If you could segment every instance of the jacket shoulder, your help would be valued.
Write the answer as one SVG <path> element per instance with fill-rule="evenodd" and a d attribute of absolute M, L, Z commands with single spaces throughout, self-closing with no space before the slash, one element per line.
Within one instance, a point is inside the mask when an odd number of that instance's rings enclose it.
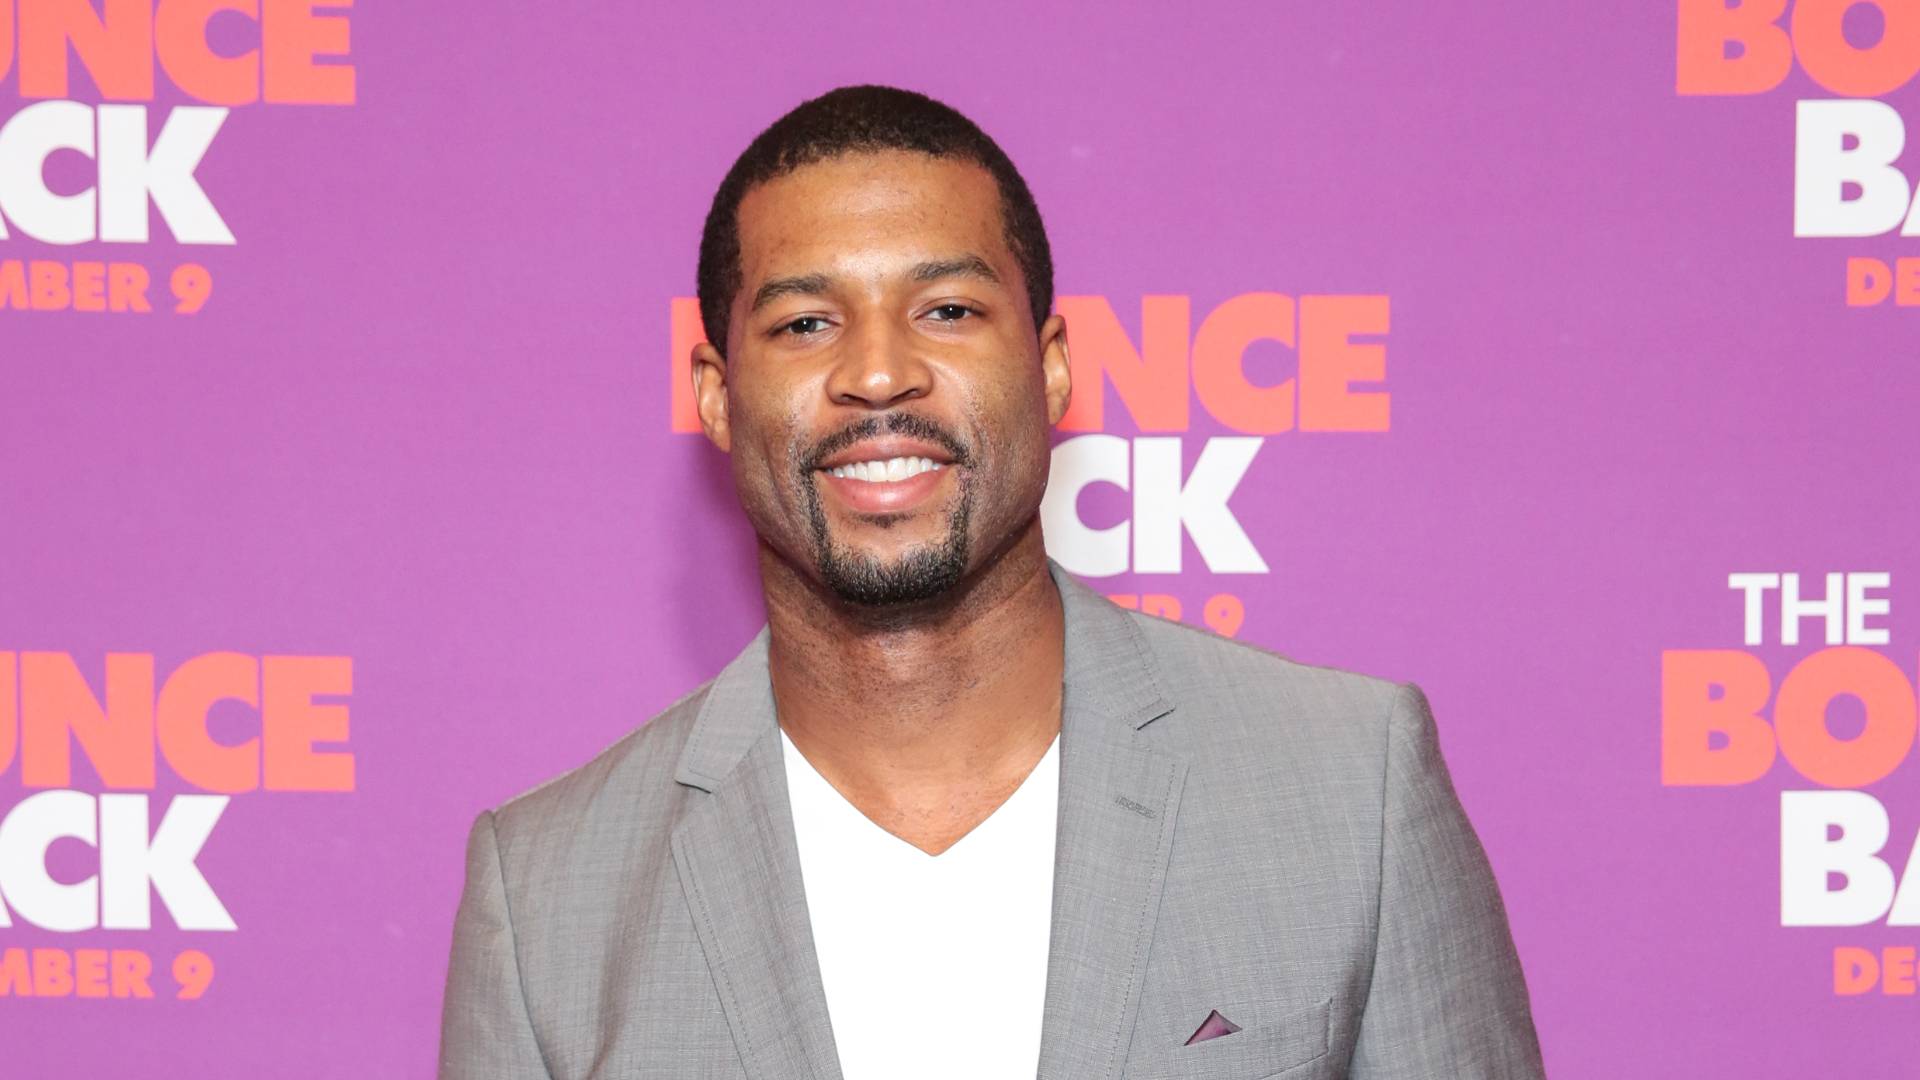
<path fill-rule="evenodd" d="M 676 819 L 682 794 L 673 774 L 693 726 L 715 682 L 709 679 L 586 762 L 505 801 L 491 811 L 504 856 L 531 847 L 570 848 L 590 842 L 604 832 L 652 825 L 669 830 Z"/>
<path fill-rule="evenodd" d="M 1127 614 L 1154 657 L 1163 691 L 1175 705 L 1176 722 L 1167 726 L 1182 743 L 1205 743 L 1227 750 L 1261 747 L 1283 748 L 1290 758 L 1361 755 L 1377 761 L 1397 699 L 1412 689 L 1389 679 L 1298 661 L 1272 650 L 1157 617 L 1131 612 Z"/>

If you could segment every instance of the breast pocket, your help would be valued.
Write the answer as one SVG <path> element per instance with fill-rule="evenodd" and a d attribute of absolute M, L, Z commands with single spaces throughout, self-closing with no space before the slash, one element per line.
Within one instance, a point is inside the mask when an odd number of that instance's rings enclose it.
<path fill-rule="evenodd" d="M 1263 1080 L 1284 1076 L 1325 1056 L 1329 1048 L 1330 999 L 1311 1006 L 1287 1012 L 1266 1023 L 1192 1045 L 1167 1048 L 1146 1048 L 1136 1045 L 1129 1056 L 1128 1080 Z"/>

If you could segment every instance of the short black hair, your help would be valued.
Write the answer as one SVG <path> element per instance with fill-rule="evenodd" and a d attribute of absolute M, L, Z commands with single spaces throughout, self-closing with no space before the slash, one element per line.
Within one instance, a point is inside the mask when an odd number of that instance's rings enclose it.
<path fill-rule="evenodd" d="M 1022 176 L 1001 148 L 973 122 L 949 106 L 917 92 L 881 85 L 858 85 L 838 88 L 798 105 L 759 134 L 734 163 L 716 192 L 702 233 L 697 270 L 697 290 L 702 323 L 709 342 L 724 355 L 732 303 L 742 284 L 738 222 L 738 205 L 752 188 L 810 164 L 847 154 L 898 150 L 972 162 L 986 169 L 997 183 L 1005 241 L 1021 268 L 1036 329 L 1045 321 L 1054 299 L 1050 248 L 1039 210 Z"/>

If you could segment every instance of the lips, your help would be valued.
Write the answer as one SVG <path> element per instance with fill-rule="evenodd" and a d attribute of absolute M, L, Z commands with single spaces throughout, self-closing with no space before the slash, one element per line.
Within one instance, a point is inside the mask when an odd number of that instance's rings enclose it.
<path fill-rule="evenodd" d="M 861 440 L 824 459 L 814 471 L 824 488 L 832 493 L 837 500 L 856 512 L 875 514 L 900 513 L 928 500 L 945 482 L 954 465 L 950 454 L 936 443 L 912 437 L 889 435 Z"/>
<path fill-rule="evenodd" d="M 838 466 L 825 470 L 835 477 L 856 479 L 868 482 L 900 482 L 926 471 L 936 470 L 945 466 L 927 458 L 914 456 L 903 457 L 898 456 L 883 460 L 868 460 Z"/>
<path fill-rule="evenodd" d="M 860 439 L 821 460 L 815 467 L 820 470 L 830 471 L 843 466 L 876 462 L 886 463 L 896 458 L 907 459 L 920 458 L 939 466 L 951 465 L 954 457 L 939 443 L 916 437 L 897 434 L 887 434 Z"/>

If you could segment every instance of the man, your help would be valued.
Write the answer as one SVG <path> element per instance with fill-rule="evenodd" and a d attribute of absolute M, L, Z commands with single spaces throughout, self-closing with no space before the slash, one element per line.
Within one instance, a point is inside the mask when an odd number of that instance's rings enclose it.
<path fill-rule="evenodd" d="M 853 86 L 803 104 L 756 138 L 717 190 L 701 246 L 698 289 L 707 338 L 692 357 L 705 435 L 729 457 L 740 501 L 756 533 L 768 627 L 718 676 L 578 770 L 478 817 L 455 934 L 442 1041 L 442 1077 L 1067 1078 L 1093 1077 L 1532 1078 L 1542 1074 L 1524 983 L 1489 866 L 1454 796 L 1418 689 L 1320 668 L 1116 608 L 1046 560 L 1038 514 L 1049 462 L 1049 431 L 1070 400 L 1067 329 L 1052 308 L 1050 251 L 1032 195 L 999 146 L 949 107 L 898 89 Z"/>

